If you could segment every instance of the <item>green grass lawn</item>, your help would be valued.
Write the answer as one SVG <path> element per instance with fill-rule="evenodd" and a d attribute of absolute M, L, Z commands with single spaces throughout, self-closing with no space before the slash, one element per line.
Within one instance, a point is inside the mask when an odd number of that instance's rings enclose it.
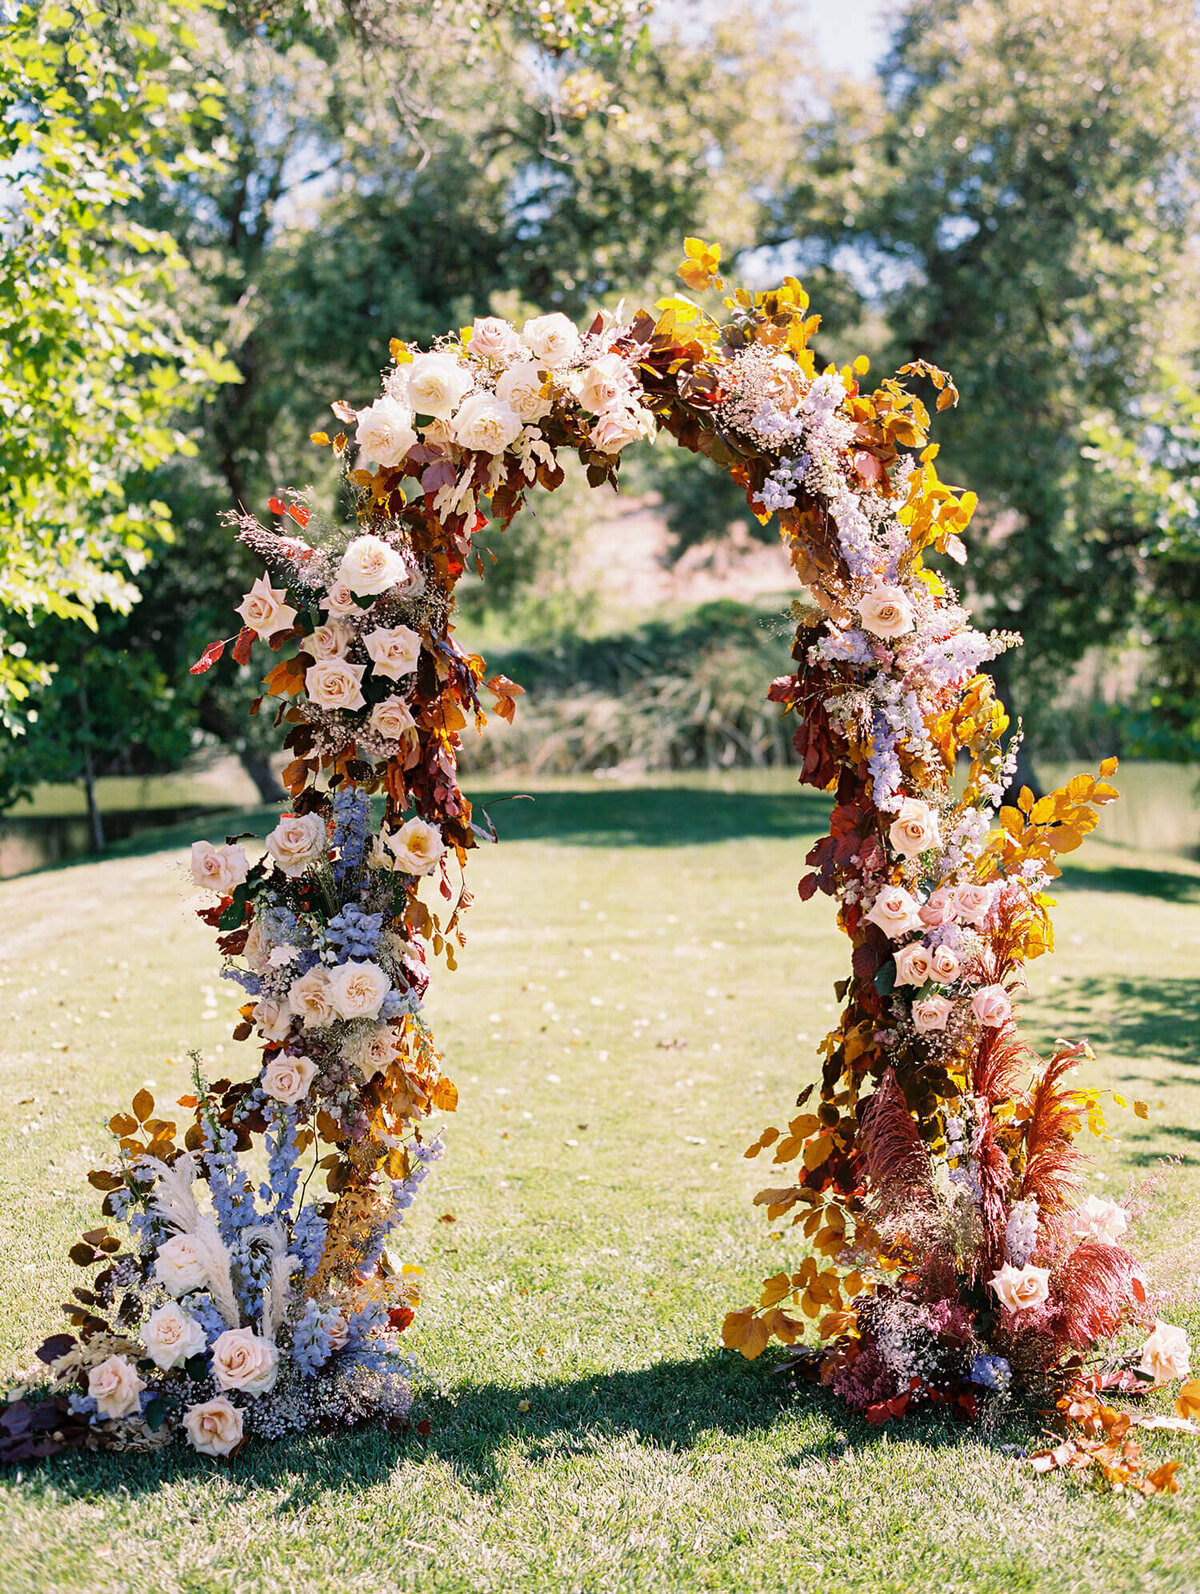
<path fill-rule="evenodd" d="M 475 858 L 469 944 L 457 974 L 437 971 L 430 1008 L 462 1097 L 448 1146 L 400 1247 L 428 1271 L 413 1341 L 427 1372 L 428 1438 L 362 1432 L 245 1450 L 232 1464 L 209 1463 L 180 1448 L 163 1457 L 68 1457 L 0 1478 L 0 1590 L 271 1591 L 779 1590 L 791 1594 L 854 1591 L 1194 1590 L 1200 1586 L 1200 1440 L 1153 1444 L 1184 1459 L 1179 1497 L 1148 1502 L 1101 1496 L 1061 1479 L 1039 1480 L 1005 1449 L 1030 1438 L 1028 1418 L 976 1432 L 932 1419 L 875 1433 L 818 1394 L 791 1401 L 769 1367 L 717 1349 L 722 1314 L 755 1298 L 760 1278 L 797 1254 L 791 1238 L 773 1239 L 751 1199 L 769 1171 L 740 1153 L 815 1074 L 815 1046 L 834 1017 L 832 983 L 847 967 L 828 902 L 798 903 L 794 884 L 824 808 L 781 773 L 620 789 L 585 781 L 527 802 L 484 799 L 506 843 Z M 235 993 L 218 979 L 211 934 L 188 913 L 184 854 L 172 849 L 0 883 L 0 1085 L 9 1108 L 0 1127 L 0 1204 L 6 1260 L 0 1362 L 16 1373 L 75 1279 L 64 1251 L 95 1212 L 84 1177 L 107 1150 L 102 1120 L 145 1083 L 165 1102 L 187 1088 L 186 1048 L 199 1045 L 211 1070 L 247 1070 L 251 1055 L 228 1040 Z M 1200 866 L 1095 840 L 1061 889 L 1057 955 L 1031 967 L 1027 1014 L 1035 1039 L 1090 1033 L 1098 1053 L 1093 1082 L 1162 1103 L 1148 1123 L 1115 1113 L 1118 1144 L 1098 1144 L 1098 1188 L 1116 1194 L 1176 1156 L 1140 1241 L 1171 1297 L 1166 1312 L 1199 1339 Z"/>

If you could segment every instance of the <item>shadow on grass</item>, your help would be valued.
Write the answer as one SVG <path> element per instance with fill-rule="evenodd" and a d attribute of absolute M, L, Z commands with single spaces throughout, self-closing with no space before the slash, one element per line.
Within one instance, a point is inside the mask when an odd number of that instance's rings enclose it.
<path fill-rule="evenodd" d="M 535 840 L 587 846 L 665 846 L 718 842 L 749 837 L 786 840 L 825 832 L 832 801 L 827 795 L 799 790 L 778 793 L 726 792 L 682 786 L 610 787 L 598 782 L 595 791 L 548 790 L 523 795 L 520 787 L 483 794 L 476 803 L 489 814 L 501 841 Z"/>
<path fill-rule="evenodd" d="M 250 1444 L 231 1462 L 212 1462 L 196 1455 L 179 1438 L 163 1451 L 133 1455 L 75 1453 L 24 1471 L 22 1488 L 85 1500 L 106 1494 L 151 1495 L 164 1488 L 218 1478 L 231 1495 L 271 1495 L 275 1513 L 304 1510 L 324 1495 L 363 1490 L 390 1479 L 397 1466 L 436 1462 L 452 1470 L 457 1481 L 480 1494 L 497 1494 L 513 1487 L 508 1455 L 519 1453 L 525 1468 L 596 1454 L 615 1439 L 633 1440 L 644 1448 L 680 1452 L 703 1445 L 714 1435 L 749 1437 L 786 1424 L 806 1423 L 810 1430 L 779 1461 L 794 1468 L 818 1459 L 833 1465 L 856 1449 L 904 1440 L 928 1449 L 997 1442 L 1000 1436 L 936 1412 L 920 1413 L 897 1428 L 874 1429 L 848 1412 L 826 1391 L 806 1386 L 792 1391 L 765 1360 L 752 1364 L 716 1350 L 692 1361 L 664 1361 L 643 1369 L 596 1374 L 523 1387 L 491 1382 L 467 1383 L 420 1403 L 413 1416 L 430 1422 L 427 1436 L 414 1427 L 396 1436 L 379 1427 Z M 1020 1439 L 1034 1430 L 1014 1417 L 1004 1426 Z"/>
<path fill-rule="evenodd" d="M 1200 982 L 1177 977 L 1156 979 L 1094 976 L 1073 980 L 1061 996 L 1063 1021 L 1087 1022 L 1092 1041 L 1135 1058 L 1144 1054 L 1169 1057 L 1176 1064 L 1200 1065 Z M 1200 1083 L 1200 1071 L 1188 1083 Z"/>
<path fill-rule="evenodd" d="M 1068 893 L 1075 891 L 1111 892 L 1151 898 L 1166 902 L 1185 904 L 1200 904 L 1200 874 L 1115 864 L 1103 865 L 1092 861 L 1073 863 L 1067 858 L 1063 863 L 1064 874 L 1056 889 Z"/>

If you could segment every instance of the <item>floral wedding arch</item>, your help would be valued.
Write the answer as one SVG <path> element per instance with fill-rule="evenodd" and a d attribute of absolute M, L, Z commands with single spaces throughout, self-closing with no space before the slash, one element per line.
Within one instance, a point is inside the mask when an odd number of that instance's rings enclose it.
<path fill-rule="evenodd" d="M 387 1245 L 440 1147 L 420 1126 L 458 1099 L 420 1010 L 432 957 L 453 964 L 468 896 L 460 872 L 484 834 L 457 782 L 460 734 L 486 723 L 482 694 L 510 721 L 521 689 L 460 648 L 451 626 L 455 589 L 484 525 L 506 526 L 531 491 L 560 485 L 564 451 L 578 453 L 592 485 L 615 480 L 624 447 L 662 431 L 729 471 L 762 521 L 774 515 L 807 600 L 796 604 L 795 670 L 769 689 L 794 722 L 801 781 L 832 794 L 830 830 L 811 850 L 800 896 L 831 895 L 852 950 L 838 1025 L 825 1039 L 820 1084 L 803 1091 L 786 1129 L 768 1128 L 746 1155 L 769 1151 L 779 1175 L 756 1201 L 801 1229 L 811 1254 L 724 1321 L 724 1343 L 754 1357 L 774 1338 L 793 1346 L 811 1322 L 819 1344 L 801 1360 L 873 1422 L 931 1400 L 971 1413 L 988 1392 L 1038 1380 L 1146 1312 L 1146 1283 L 1123 1241 L 1124 1211 L 1083 1193 L 1078 1132 L 1103 1129 L 1099 1092 L 1067 1082 L 1087 1046 L 1063 1044 L 1043 1063 L 1018 1038 L 1012 1013 L 1025 961 L 1051 947 L 1048 884 L 1114 796 L 1114 759 L 1049 796 L 1000 806 L 1016 760 L 1006 715 L 981 667 L 1020 638 L 973 629 L 953 590 L 922 558 L 930 548 L 961 564 L 974 500 L 939 481 L 925 404 L 898 379 L 867 387 L 867 364 L 816 370 L 807 295 L 793 278 L 771 293 L 732 292 L 719 321 L 682 296 L 628 319 L 601 314 L 583 334 L 560 313 L 513 325 L 487 317 L 426 353 L 394 341 L 381 397 L 364 410 L 332 406 L 347 431 L 312 438 L 343 461 L 358 504 L 353 531 L 323 525 L 298 495 L 270 500 L 271 526 L 243 513 L 230 521 L 267 569 L 243 600 L 239 636 L 210 646 L 194 669 L 209 669 L 227 648 L 245 665 L 262 643 L 277 654 L 259 703 L 287 733 L 289 807 L 253 863 L 237 838 L 193 847 L 192 871 L 213 902 L 201 911 L 245 1000 L 237 1038 L 256 1037 L 263 1059 L 250 1080 L 196 1085 L 184 1131 L 143 1090 L 112 1122 L 118 1156 L 90 1178 L 128 1237 L 91 1229 L 70 1254 L 95 1275 L 67 1309 L 71 1329 L 42 1346 L 43 1374 L 0 1420 L 3 1452 L 20 1458 L 74 1445 L 149 1447 L 180 1431 L 209 1455 L 313 1425 L 406 1420 L 411 1399 L 402 1335 L 416 1308 L 418 1270 L 399 1267 Z M 720 287 L 719 250 L 690 239 L 680 275 L 694 292 Z M 1147 1377 L 1187 1371 L 1178 1331 L 1161 1324 L 1147 1343 Z M 958 399 L 946 373 L 918 361 L 898 374 L 932 383 L 941 410 Z"/>

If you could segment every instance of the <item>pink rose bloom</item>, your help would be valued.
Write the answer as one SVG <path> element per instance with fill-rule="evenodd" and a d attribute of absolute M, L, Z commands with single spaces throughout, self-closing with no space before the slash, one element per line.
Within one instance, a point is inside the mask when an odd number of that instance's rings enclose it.
<path fill-rule="evenodd" d="M 1028 1264 L 1019 1270 L 1007 1262 L 989 1282 L 1003 1306 L 1015 1313 L 1031 1310 L 1043 1305 L 1049 1297 L 1049 1269 Z"/>
<path fill-rule="evenodd" d="M 906 859 L 914 858 L 929 849 L 940 845 L 939 818 L 930 805 L 919 799 L 907 797 L 902 800 L 898 814 L 889 827 L 889 839 L 893 848 Z"/>
<path fill-rule="evenodd" d="M 930 1033 L 944 1029 L 952 1010 L 953 1003 L 943 995 L 936 995 L 914 1003 L 912 1009 L 913 1024 L 918 1033 Z"/>
<path fill-rule="evenodd" d="M 896 953 L 896 983 L 922 986 L 930 979 L 933 971 L 933 962 L 930 950 L 919 941 L 905 946 Z"/>
<path fill-rule="evenodd" d="M 260 638 L 265 639 L 279 631 L 289 629 L 295 622 L 297 610 L 286 603 L 287 593 L 285 589 L 273 589 L 266 577 L 258 577 L 235 611 L 242 617 L 245 627 L 255 632 Z"/>
<path fill-rule="evenodd" d="M 957 912 L 953 890 L 945 886 L 935 889 L 921 906 L 919 912 L 922 923 L 931 928 L 936 928 L 955 919 Z"/>
<path fill-rule="evenodd" d="M 879 582 L 859 602 L 858 608 L 862 627 L 879 638 L 888 639 L 901 637 L 914 629 L 914 621 L 911 603 L 903 588 Z"/>
<path fill-rule="evenodd" d="M 932 955 L 932 969 L 934 977 L 944 983 L 949 983 L 956 979 L 960 971 L 960 963 L 957 955 L 950 946 L 943 945 L 935 949 Z"/>
<path fill-rule="evenodd" d="M 899 886 L 887 886 L 880 891 L 870 911 L 865 915 L 866 919 L 882 929 L 894 940 L 911 931 L 923 929 L 916 901 L 908 891 Z"/>
<path fill-rule="evenodd" d="M 1011 1004 L 1008 994 L 1000 984 L 994 984 L 977 989 L 972 997 L 971 1006 L 973 1014 L 980 1024 L 989 1027 L 999 1027 L 1011 1018 Z"/>
<path fill-rule="evenodd" d="M 990 885 L 971 883 L 963 883 L 956 887 L 954 893 L 955 916 L 968 924 L 978 927 L 985 921 L 991 908 L 995 889 Z"/>
<path fill-rule="evenodd" d="M 880 481 L 883 475 L 883 466 L 881 462 L 876 456 L 865 450 L 859 450 L 853 454 L 853 465 L 860 477 L 869 484 L 874 484 Z"/>

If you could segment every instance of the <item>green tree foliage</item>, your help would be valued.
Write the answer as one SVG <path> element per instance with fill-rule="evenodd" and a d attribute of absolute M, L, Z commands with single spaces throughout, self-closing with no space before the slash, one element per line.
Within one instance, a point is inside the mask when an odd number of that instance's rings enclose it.
<path fill-rule="evenodd" d="M 1199 67 L 1193 0 L 912 0 L 902 15 L 877 93 L 846 94 L 807 147 L 777 236 L 803 239 L 832 265 L 852 246 L 859 275 L 871 274 L 894 339 L 890 358 L 927 357 L 952 370 L 962 393 L 962 405 L 942 419 L 943 474 L 978 489 L 985 505 L 973 545 L 971 572 L 992 622 L 1025 632 L 1017 705 L 1034 717 L 1066 669 L 1095 641 L 1108 641 L 1128 623 L 1140 536 L 1104 520 L 1093 461 L 1084 454 L 1089 424 L 1098 410 L 1127 438 L 1140 429 L 1140 400 L 1151 390 L 1167 305 L 1187 289 L 1180 272 L 1184 240 L 1196 229 Z"/>
<path fill-rule="evenodd" d="M 0 256 L 0 416 L 0 713 L 11 728 L 21 728 L 12 710 L 49 677 L 51 635 L 37 621 L 72 619 L 95 628 L 97 609 L 126 610 L 138 594 L 133 581 L 154 541 L 170 534 L 169 507 L 145 490 L 149 473 L 167 458 L 195 447 L 179 422 L 214 385 L 237 375 L 214 350 L 189 335 L 172 303 L 185 267 L 172 239 L 129 214 L 151 170 L 160 181 L 198 173 L 206 164 L 191 140 L 223 112 L 218 84 L 205 80 L 180 53 L 190 43 L 183 6 L 160 6 L 154 31 L 119 26 L 87 4 L 24 5 L 0 30 L 0 154 L 7 180 L 0 207 L 5 246 Z"/>

